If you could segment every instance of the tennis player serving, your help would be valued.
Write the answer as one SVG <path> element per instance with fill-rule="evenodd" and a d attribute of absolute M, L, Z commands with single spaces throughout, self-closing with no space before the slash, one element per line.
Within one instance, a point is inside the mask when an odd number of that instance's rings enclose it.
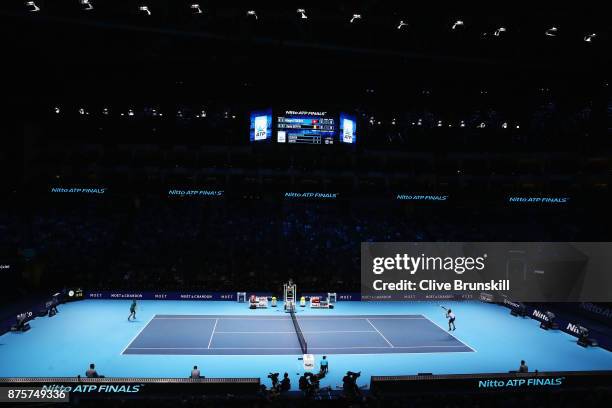
<path fill-rule="evenodd" d="M 455 322 L 456 316 L 455 315 L 450 308 L 448 310 L 446 307 L 442 306 L 440 307 L 446 310 L 446 318 L 448 319 L 448 323 L 449 327 L 448 331 L 453 331 L 457 328 L 455 326 Z"/>

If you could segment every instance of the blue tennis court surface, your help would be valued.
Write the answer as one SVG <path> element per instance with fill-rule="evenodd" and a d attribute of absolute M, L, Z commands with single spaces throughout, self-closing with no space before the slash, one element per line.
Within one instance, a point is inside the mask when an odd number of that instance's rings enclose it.
<path fill-rule="evenodd" d="M 103 300 L 91 299 L 62 305 L 57 316 L 31 320 L 32 329 L 24 333 L 6 333 L 0 337 L 0 377 L 25 377 L 36 376 L 71 377 L 84 374 L 90 363 L 95 363 L 99 373 L 111 377 L 188 377 L 195 364 L 206 377 L 259 377 L 269 386 L 268 372 L 289 372 L 294 390 L 304 368 L 296 334 L 290 316 L 283 312 L 282 304 L 275 308 L 249 310 L 248 304 L 225 301 L 180 301 L 156 300 L 138 302 L 136 321 L 127 321 L 131 300 Z M 513 317 L 506 307 L 478 302 L 445 302 L 457 316 L 457 330 L 449 334 L 445 314 L 437 302 L 362 302 L 340 301 L 331 309 L 298 308 L 297 317 L 317 366 L 324 355 L 328 358 L 330 371 L 320 385 L 337 387 L 348 370 L 362 372 L 358 385 L 367 385 L 371 375 L 408 375 L 423 372 L 439 374 L 492 373 L 516 370 L 522 359 L 526 360 L 531 370 L 552 371 L 612 370 L 612 353 L 604 349 L 578 347 L 575 337 L 557 330 L 541 330 L 536 320 Z M 148 351 L 144 347 L 158 347 Z M 393 345 L 393 350 L 382 335 Z"/>
<path fill-rule="evenodd" d="M 128 345 L 122 354 L 171 355 L 298 355 L 302 353 L 290 315 L 275 316 L 197 315 L 155 315 Z M 310 353 L 324 354 L 430 353 L 469 352 L 476 351 L 422 315 L 357 315 L 353 316 L 303 316 L 298 319 Z"/>

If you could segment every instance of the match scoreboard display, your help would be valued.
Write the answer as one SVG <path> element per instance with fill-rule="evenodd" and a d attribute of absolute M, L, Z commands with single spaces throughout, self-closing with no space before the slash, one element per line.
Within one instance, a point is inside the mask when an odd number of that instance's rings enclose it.
<path fill-rule="evenodd" d="M 325 112 L 289 111 L 285 111 L 283 115 L 277 116 L 277 143 L 321 144 L 333 144 L 337 130 L 337 118 L 330 116 Z"/>
<path fill-rule="evenodd" d="M 275 115 L 268 111 L 257 111 L 251 113 L 251 142 L 270 142 L 284 144 L 330 145 L 337 144 L 356 144 L 356 121 L 354 116 L 344 113 L 339 114 L 325 111 L 284 110 Z"/>

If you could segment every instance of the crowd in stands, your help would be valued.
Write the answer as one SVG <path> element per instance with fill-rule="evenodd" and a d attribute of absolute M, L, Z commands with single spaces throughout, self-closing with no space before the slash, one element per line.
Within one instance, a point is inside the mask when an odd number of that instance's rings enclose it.
<path fill-rule="evenodd" d="M 412 208 L 340 202 L 327 203 L 254 200 L 178 200 L 156 197 L 104 198 L 94 197 L 65 205 L 57 203 L 34 212 L 26 226 L 22 252 L 30 254 L 26 267 L 29 274 L 50 287 L 80 287 L 91 290 L 165 290 L 224 291 L 247 290 L 276 291 L 291 276 L 303 291 L 359 291 L 360 242 L 393 241 L 557 241 L 596 240 L 606 233 L 590 214 L 561 210 L 526 212 L 519 210 L 473 210 L 457 208 Z"/>

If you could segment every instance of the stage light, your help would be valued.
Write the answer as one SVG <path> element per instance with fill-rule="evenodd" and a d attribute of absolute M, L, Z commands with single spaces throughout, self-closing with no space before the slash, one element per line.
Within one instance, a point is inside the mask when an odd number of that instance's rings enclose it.
<path fill-rule="evenodd" d="M 402 20 L 400 20 L 399 25 L 397 27 L 398 30 L 400 30 L 404 27 L 406 27 L 409 25 Z"/>
<path fill-rule="evenodd" d="M 500 37 L 498 36 L 502 35 L 500 34 L 503 33 L 507 31 L 505 27 L 499 27 L 498 29 L 494 31 L 494 36 Z"/>
<path fill-rule="evenodd" d="M 105 107 L 102 111 L 103 115 L 108 115 L 109 113 L 109 109 Z"/>
<path fill-rule="evenodd" d="M 143 6 L 139 6 L 139 10 L 142 14 L 146 14 L 147 16 L 151 16 L 152 14 L 148 6 L 144 5 Z"/>
<path fill-rule="evenodd" d="M 551 37 L 556 37 L 558 33 L 558 29 L 554 26 L 549 29 L 545 31 L 545 35 Z"/>
<path fill-rule="evenodd" d="M 525 305 L 521 302 L 510 302 L 512 303 L 508 303 L 511 307 L 512 305 L 511 311 L 511 315 L 514 316 L 526 317 L 527 315 L 527 309 Z"/>
<path fill-rule="evenodd" d="M 362 18 L 361 14 L 353 14 L 352 19 L 351 17 L 350 23 L 354 23 L 362 19 Z"/>
<path fill-rule="evenodd" d="M 442 120 L 438 120 L 437 126 L 440 127 L 442 127 Z"/>
<path fill-rule="evenodd" d="M 258 20 L 258 18 L 257 14 L 255 10 L 250 10 L 248 11 L 247 12 L 247 16 L 256 19 L 254 20 Z"/>
<path fill-rule="evenodd" d="M 40 11 L 40 8 L 38 7 L 34 1 L 27 1 L 25 4 L 28 11 L 32 12 L 36 12 Z"/>
<path fill-rule="evenodd" d="M 54 111 L 56 114 L 60 114 L 60 107 L 56 106 L 54 109 Z"/>
<path fill-rule="evenodd" d="M 478 128 L 486 128 L 486 126 L 485 122 L 481 122 L 478 126 Z"/>
<path fill-rule="evenodd" d="M 452 26 L 452 30 L 456 30 L 457 28 L 462 27 L 464 26 L 464 22 L 461 20 L 457 20 Z"/>
<path fill-rule="evenodd" d="M 460 125 L 461 128 L 465 128 L 466 126 L 465 121 L 461 120 Z"/>
<path fill-rule="evenodd" d="M 501 129 L 506 129 L 508 128 L 508 124 L 507 122 L 503 122 L 501 127 L 503 128 Z"/>
<path fill-rule="evenodd" d="M 132 116 L 130 117 L 134 116 L 134 111 L 131 109 L 129 109 L 128 112 L 128 116 Z"/>
<path fill-rule="evenodd" d="M 190 9 L 191 9 L 193 14 L 201 14 L 203 13 L 201 8 L 199 4 L 198 3 L 194 3 L 190 5 Z"/>
<path fill-rule="evenodd" d="M 540 328 L 547 330 L 551 329 L 555 330 L 559 328 L 558 324 L 555 322 L 556 316 L 553 312 L 547 311 L 545 314 L 546 319 L 540 323 Z"/>
<path fill-rule="evenodd" d="M 584 41 L 587 42 L 591 42 L 595 39 L 597 35 L 594 33 L 587 35 L 584 37 Z"/>
<path fill-rule="evenodd" d="M 82 11 L 88 11 L 93 10 L 93 5 L 92 5 L 90 0 L 79 0 L 79 4 Z"/>
<path fill-rule="evenodd" d="M 309 17 L 307 17 L 305 9 L 301 8 L 299 8 L 298 10 L 297 8 L 297 13 L 300 14 L 300 18 L 302 19 L 306 19 Z"/>
<path fill-rule="evenodd" d="M 598 342 L 594 339 L 589 337 L 589 331 L 586 327 L 579 325 L 576 328 L 578 332 L 579 338 L 577 342 L 577 344 L 583 347 L 593 346 L 594 347 L 598 346 Z"/>
<path fill-rule="evenodd" d="M 79 114 L 81 115 L 85 115 L 85 109 L 83 108 L 79 108 L 78 111 Z"/>

